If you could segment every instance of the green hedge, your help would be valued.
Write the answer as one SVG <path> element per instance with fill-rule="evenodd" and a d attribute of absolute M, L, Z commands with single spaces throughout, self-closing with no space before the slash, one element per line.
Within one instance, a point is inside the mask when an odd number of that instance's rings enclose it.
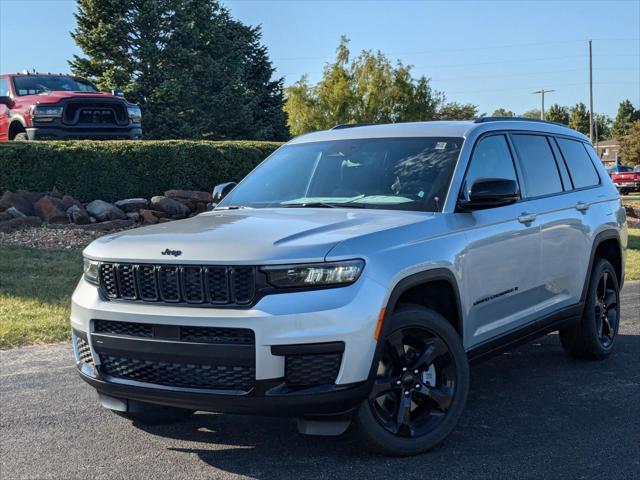
<path fill-rule="evenodd" d="M 71 195 L 82 201 L 98 199 L 109 201 L 133 197 L 151 197 L 170 189 L 201 190 L 209 191 L 216 184 L 228 181 L 238 181 L 242 178 L 281 144 L 273 142 L 245 141 L 83 141 L 10 143 L 0 144 L 0 194 L 6 190 L 50 191 L 54 186 L 62 193 Z"/>

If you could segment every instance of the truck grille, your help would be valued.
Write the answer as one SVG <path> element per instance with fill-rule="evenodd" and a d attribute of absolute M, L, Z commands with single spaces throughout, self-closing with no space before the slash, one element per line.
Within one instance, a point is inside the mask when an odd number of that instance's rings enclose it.
<path fill-rule="evenodd" d="M 288 386 L 297 387 L 330 384 L 334 384 L 340 368 L 342 357 L 342 353 L 330 353 L 327 354 L 291 355 L 286 357 L 285 366 L 285 381 Z"/>
<path fill-rule="evenodd" d="M 100 286 L 108 298 L 136 301 L 199 304 L 232 305 L 248 305 L 253 301 L 255 293 L 255 281 L 256 271 L 255 267 L 239 267 L 213 266 L 128 264 L 101 263 L 99 270 Z"/>
<path fill-rule="evenodd" d="M 63 120 L 66 125 L 85 125 L 89 124 L 118 125 L 124 125 L 128 123 L 127 113 L 123 104 L 119 102 L 93 101 L 72 101 L 65 106 Z"/>

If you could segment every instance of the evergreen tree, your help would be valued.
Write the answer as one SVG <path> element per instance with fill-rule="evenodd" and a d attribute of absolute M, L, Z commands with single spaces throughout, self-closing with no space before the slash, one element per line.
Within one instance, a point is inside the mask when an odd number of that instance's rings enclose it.
<path fill-rule="evenodd" d="M 620 138 L 620 157 L 623 163 L 630 166 L 634 166 L 640 164 L 640 120 L 637 120 L 629 126 L 625 135 Z"/>
<path fill-rule="evenodd" d="M 582 133 L 589 136 L 590 130 L 589 117 L 589 113 L 584 103 L 580 102 L 574 106 L 569 109 L 570 118 L 569 121 L 569 127 Z"/>
<path fill-rule="evenodd" d="M 616 117 L 611 127 L 611 135 L 615 138 L 620 138 L 624 136 L 629 128 L 635 121 L 640 120 L 640 109 L 636 110 L 633 104 L 630 100 L 625 100 L 619 104 L 619 106 Z"/>
<path fill-rule="evenodd" d="M 265 47 L 260 44 L 260 28 L 247 26 L 231 18 L 230 13 L 215 0 L 78 0 L 77 26 L 72 36 L 86 56 L 75 56 L 71 63 L 72 72 L 93 79 L 100 88 L 122 88 L 130 99 L 142 106 L 145 135 L 150 138 L 265 139 L 281 140 L 287 138 L 286 117 L 283 110 L 283 80 L 272 80 L 273 69 Z"/>
<path fill-rule="evenodd" d="M 509 110 L 502 108 L 498 108 L 493 112 L 491 116 L 494 117 L 516 117 L 515 113 Z"/>
<path fill-rule="evenodd" d="M 545 113 L 545 119 L 549 121 L 560 123 L 568 126 L 570 120 L 569 111 L 566 107 L 561 106 L 557 104 L 553 104 Z"/>

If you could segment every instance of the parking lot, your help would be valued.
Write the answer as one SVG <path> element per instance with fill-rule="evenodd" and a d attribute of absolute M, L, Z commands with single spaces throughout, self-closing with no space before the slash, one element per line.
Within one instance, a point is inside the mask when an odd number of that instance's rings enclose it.
<path fill-rule="evenodd" d="M 471 397 L 459 426 L 444 444 L 426 455 L 401 459 L 380 457 L 364 452 L 353 433 L 339 438 L 299 437 L 292 420 L 199 413 L 181 424 L 138 429 L 128 421 L 100 408 L 94 391 L 77 378 L 69 343 L 0 351 L 0 479 L 38 478 L 63 479 L 149 478 L 166 479 L 254 478 L 258 479 L 309 478 L 590 478 L 623 479 L 640 478 L 640 282 L 628 282 L 623 293 L 623 320 L 615 354 L 606 362 L 577 362 L 564 355 L 555 334 L 472 368 Z"/>

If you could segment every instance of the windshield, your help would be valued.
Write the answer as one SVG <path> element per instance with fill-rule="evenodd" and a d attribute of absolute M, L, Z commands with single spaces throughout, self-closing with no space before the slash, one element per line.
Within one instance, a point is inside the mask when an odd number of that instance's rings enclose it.
<path fill-rule="evenodd" d="M 95 92 L 98 91 L 96 87 L 88 81 L 70 76 L 46 75 L 26 75 L 13 78 L 14 85 L 17 95 L 32 95 L 44 93 L 51 91 Z"/>
<path fill-rule="evenodd" d="M 463 141 L 463 138 L 395 138 L 344 140 L 287 145 L 278 150 L 244 180 L 221 202 L 220 207 L 342 207 L 440 211 L 442 206 Z"/>

